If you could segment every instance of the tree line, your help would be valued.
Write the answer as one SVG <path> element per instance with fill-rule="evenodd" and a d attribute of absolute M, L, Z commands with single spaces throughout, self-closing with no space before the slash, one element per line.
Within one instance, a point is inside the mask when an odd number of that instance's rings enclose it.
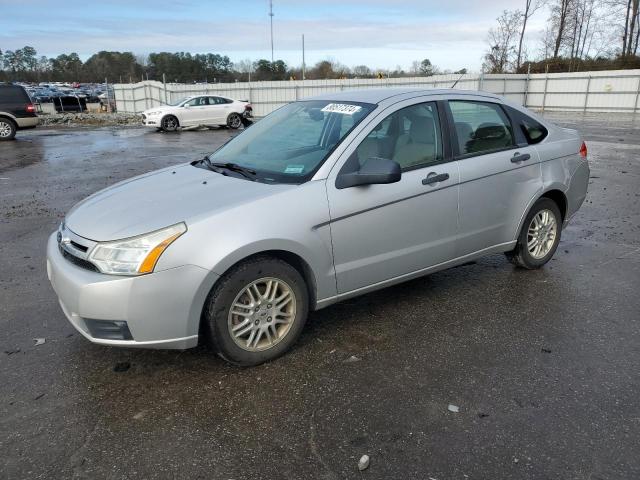
<path fill-rule="evenodd" d="M 131 52 L 100 51 L 83 62 L 77 53 L 61 54 L 54 58 L 39 56 L 33 47 L 26 46 L 20 49 L 0 51 L 0 81 L 47 82 L 72 82 L 101 83 L 107 79 L 111 83 L 128 83 L 147 79 L 179 83 L 202 82 L 223 82 L 303 79 L 302 67 L 290 67 L 282 60 L 271 61 L 266 59 L 252 61 L 248 59 L 233 63 L 228 56 L 214 53 L 196 54 L 185 52 L 170 53 L 164 52 L 136 55 Z M 322 60 L 306 69 L 303 76 L 308 79 L 369 78 L 393 76 L 428 76 L 440 73 L 467 73 L 464 68 L 454 72 L 446 70 L 442 71 L 428 59 L 414 61 L 407 72 L 398 66 L 394 69 L 374 69 L 364 65 L 349 67 L 334 60 Z"/>
<path fill-rule="evenodd" d="M 529 71 L 533 73 L 640 68 L 639 46 L 640 38 L 640 17 L 639 0 L 520 0 L 523 4 L 521 9 L 503 11 L 497 19 L 497 25 L 488 31 L 488 48 L 483 58 L 483 71 L 491 73 L 503 73 L 510 72 L 525 73 Z M 525 41 L 525 33 L 532 17 L 544 9 L 548 12 L 545 31 L 538 51 L 531 51 Z"/>

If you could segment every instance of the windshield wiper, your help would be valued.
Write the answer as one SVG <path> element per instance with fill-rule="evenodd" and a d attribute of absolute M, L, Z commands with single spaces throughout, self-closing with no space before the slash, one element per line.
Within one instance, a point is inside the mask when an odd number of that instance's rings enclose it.
<path fill-rule="evenodd" d="M 206 162 L 207 165 L 220 169 L 223 168 L 235 172 L 239 173 L 249 179 L 253 180 L 257 174 L 255 170 L 230 162 L 223 163 L 211 162 L 210 158 L 206 157 L 207 161 Z"/>
<path fill-rule="evenodd" d="M 228 175 L 225 171 L 213 164 L 208 156 L 204 156 L 201 160 L 193 162 L 192 164 L 195 164 L 199 162 L 204 165 L 210 170 L 223 175 L 228 177 Z"/>

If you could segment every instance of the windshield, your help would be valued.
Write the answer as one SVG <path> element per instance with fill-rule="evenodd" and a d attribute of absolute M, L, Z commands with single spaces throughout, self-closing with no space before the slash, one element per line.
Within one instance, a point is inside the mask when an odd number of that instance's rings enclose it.
<path fill-rule="evenodd" d="M 355 126 L 374 109 L 376 105 L 353 102 L 336 102 L 321 100 L 295 102 L 282 107 L 255 124 L 226 144 L 209 157 L 213 163 L 231 163 L 254 170 L 258 181 L 282 183 L 302 183 L 310 179 L 332 151 Z"/>

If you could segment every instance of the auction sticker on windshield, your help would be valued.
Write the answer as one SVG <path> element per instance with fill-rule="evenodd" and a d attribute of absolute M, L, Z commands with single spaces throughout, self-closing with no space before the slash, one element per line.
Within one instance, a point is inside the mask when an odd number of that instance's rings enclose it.
<path fill-rule="evenodd" d="M 362 107 L 355 105 L 330 103 L 320 110 L 323 112 L 334 113 L 339 113 L 348 115 L 352 115 L 360 111 Z"/>
<path fill-rule="evenodd" d="M 285 169 L 284 173 L 290 173 L 299 174 L 303 172 L 304 170 L 304 165 L 287 165 L 286 169 Z"/>

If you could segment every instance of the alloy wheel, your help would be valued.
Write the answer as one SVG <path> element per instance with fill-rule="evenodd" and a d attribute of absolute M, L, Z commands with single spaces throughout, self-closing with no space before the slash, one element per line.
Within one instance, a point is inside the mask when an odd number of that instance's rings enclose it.
<path fill-rule="evenodd" d="M 163 128 L 171 131 L 176 129 L 177 125 L 176 121 L 173 117 L 169 117 L 164 119 L 163 124 Z"/>
<path fill-rule="evenodd" d="M 241 119 L 239 115 L 237 114 L 232 114 L 229 119 L 229 126 L 232 128 L 239 128 L 241 124 Z"/>
<path fill-rule="evenodd" d="M 264 351 L 277 345 L 289 332 L 293 324 L 296 314 L 296 297 L 291 287 L 285 281 L 272 277 L 265 277 L 252 282 L 244 287 L 235 298 L 229 311 L 228 318 L 228 327 L 231 338 L 242 349 L 252 352 Z"/>
<path fill-rule="evenodd" d="M 0 121 L 0 137 L 4 138 L 8 138 L 11 135 L 12 131 L 11 125 L 8 122 L 4 121 Z"/>
<path fill-rule="evenodd" d="M 530 255 L 537 260 L 544 258 L 552 249 L 557 235 L 557 222 L 554 214 L 551 210 L 545 209 L 539 211 L 532 219 L 527 232 L 527 248 Z"/>

